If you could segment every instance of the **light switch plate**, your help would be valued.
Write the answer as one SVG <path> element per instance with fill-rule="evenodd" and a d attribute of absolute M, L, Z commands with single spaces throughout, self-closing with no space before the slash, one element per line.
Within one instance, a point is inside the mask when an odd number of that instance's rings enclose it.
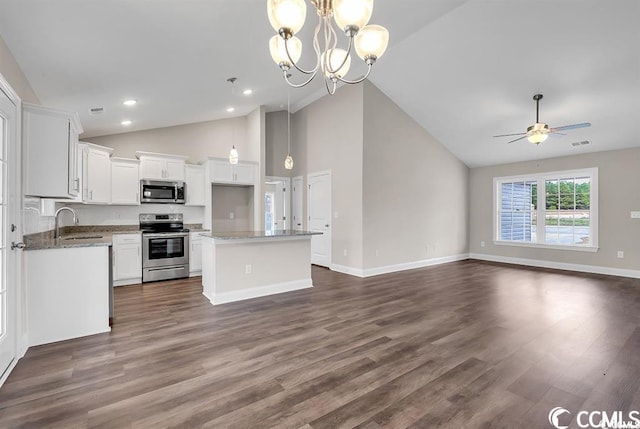
<path fill-rule="evenodd" d="M 631 211 L 631 218 L 634 219 L 640 219 L 640 211 Z"/>

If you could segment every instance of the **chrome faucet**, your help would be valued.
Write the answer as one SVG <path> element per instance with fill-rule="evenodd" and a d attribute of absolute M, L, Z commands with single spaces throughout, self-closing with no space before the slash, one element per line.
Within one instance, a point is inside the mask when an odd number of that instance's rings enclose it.
<path fill-rule="evenodd" d="M 73 219 L 74 225 L 78 225 L 78 218 L 76 213 L 72 208 L 68 207 L 60 207 L 55 213 L 55 225 L 54 238 L 60 238 L 59 227 L 59 214 L 63 211 L 70 211 L 73 215 Z"/>

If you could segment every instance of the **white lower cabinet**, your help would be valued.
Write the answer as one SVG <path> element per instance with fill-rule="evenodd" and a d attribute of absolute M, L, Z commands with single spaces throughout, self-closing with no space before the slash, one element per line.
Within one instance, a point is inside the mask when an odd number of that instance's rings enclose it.
<path fill-rule="evenodd" d="M 189 273 L 190 277 L 195 276 L 201 275 L 202 271 L 202 237 L 200 234 L 208 231 L 199 231 L 197 232 L 190 232 L 190 245 L 189 268 Z"/>
<path fill-rule="evenodd" d="M 27 294 L 28 346 L 33 346 L 111 331 L 109 325 L 109 277 L 108 266 L 109 262 L 107 245 L 93 247 L 77 247 L 57 249 L 29 250 L 24 252 L 25 280 Z"/>
<path fill-rule="evenodd" d="M 133 234 L 113 234 L 113 274 L 114 286 L 119 286 L 131 284 L 141 283 L 142 277 L 142 247 L 141 234 L 137 233 Z"/>

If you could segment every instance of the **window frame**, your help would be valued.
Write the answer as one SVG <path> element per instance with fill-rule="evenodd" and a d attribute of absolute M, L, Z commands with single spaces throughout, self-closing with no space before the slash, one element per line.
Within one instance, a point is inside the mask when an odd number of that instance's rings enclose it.
<path fill-rule="evenodd" d="M 493 244 L 498 245 L 566 250 L 589 252 L 598 252 L 598 167 L 581 169 L 556 171 L 521 175 L 497 177 L 493 177 Z M 556 244 L 548 244 L 544 242 L 546 225 L 545 219 L 546 205 L 546 191 L 545 180 L 575 178 L 580 176 L 590 178 L 590 221 L 589 228 L 590 242 L 589 246 Z M 536 216 L 538 220 L 543 220 L 541 225 L 538 221 L 536 232 L 536 242 L 501 240 L 499 234 L 501 225 L 499 215 L 501 204 L 501 188 L 503 183 L 522 182 L 536 181 L 538 190 L 537 194 L 538 198 Z"/>

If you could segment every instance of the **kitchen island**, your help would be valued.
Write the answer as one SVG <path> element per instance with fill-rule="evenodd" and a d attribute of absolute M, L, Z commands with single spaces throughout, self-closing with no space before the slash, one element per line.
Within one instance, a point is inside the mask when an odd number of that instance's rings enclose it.
<path fill-rule="evenodd" d="M 291 291 L 312 287 L 311 270 L 311 237 L 319 232 L 280 230 L 271 232 L 259 231 L 215 232 L 203 234 L 202 251 L 203 268 L 202 272 L 203 294 L 215 305 Z"/>

